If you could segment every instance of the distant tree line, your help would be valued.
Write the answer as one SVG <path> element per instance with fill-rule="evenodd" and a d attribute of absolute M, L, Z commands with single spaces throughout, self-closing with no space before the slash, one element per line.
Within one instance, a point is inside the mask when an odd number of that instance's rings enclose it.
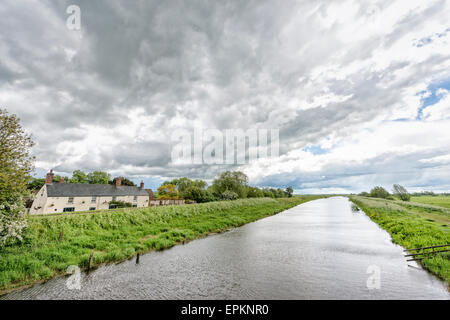
<path fill-rule="evenodd" d="M 203 180 L 192 180 L 186 177 L 164 182 L 159 188 L 155 196 L 160 199 L 175 199 L 182 198 L 186 200 L 190 200 L 201 203 L 224 200 L 233 200 L 243 198 L 256 198 L 269 197 L 274 198 L 289 197 L 293 197 L 293 187 L 287 187 L 284 191 L 280 188 L 258 188 L 249 185 L 247 175 L 239 171 L 227 171 L 220 174 L 213 182 L 210 186 Z"/>
<path fill-rule="evenodd" d="M 380 186 L 375 186 L 377 187 L 372 188 L 370 192 L 363 192 L 359 194 L 361 196 L 377 198 L 386 199 L 392 200 L 399 199 L 403 201 L 410 201 L 411 196 L 409 192 L 408 192 L 406 188 L 398 184 L 393 184 L 392 194 L 390 194 L 387 190 Z"/>

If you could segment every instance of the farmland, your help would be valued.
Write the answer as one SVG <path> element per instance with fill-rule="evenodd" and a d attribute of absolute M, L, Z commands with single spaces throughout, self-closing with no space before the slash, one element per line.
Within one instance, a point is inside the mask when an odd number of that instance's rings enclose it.
<path fill-rule="evenodd" d="M 411 197 L 411 201 L 413 202 L 427 204 L 439 206 L 447 208 L 450 208 L 450 196 L 444 196 L 440 195 L 438 196 L 415 196 Z"/>

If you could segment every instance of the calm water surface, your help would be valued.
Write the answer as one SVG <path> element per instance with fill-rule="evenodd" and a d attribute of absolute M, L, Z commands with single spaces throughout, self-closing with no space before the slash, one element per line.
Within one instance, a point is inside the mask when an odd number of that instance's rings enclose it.
<path fill-rule="evenodd" d="M 279 214 L 244 226 L 226 233 L 201 239 L 160 252 L 152 252 L 142 256 L 138 265 L 133 261 L 102 267 L 89 274 L 81 274 L 81 290 L 69 290 L 66 285 L 67 277 L 56 278 L 46 283 L 6 295 L 2 299 L 450 299 L 450 295 L 442 282 L 413 263 L 408 264 L 403 256 L 403 248 L 392 243 L 388 234 L 361 212 L 353 212 L 348 198 L 336 197 L 309 202 Z M 381 269 L 380 289 L 369 290 L 366 283 L 370 275 L 366 272 L 369 266 L 376 266 Z"/>

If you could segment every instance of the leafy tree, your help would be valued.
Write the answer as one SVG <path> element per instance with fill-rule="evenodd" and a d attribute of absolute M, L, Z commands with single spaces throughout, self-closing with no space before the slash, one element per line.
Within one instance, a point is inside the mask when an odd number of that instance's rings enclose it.
<path fill-rule="evenodd" d="M 186 177 L 183 177 L 178 179 L 174 179 L 171 181 L 167 181 L 163 183 L 165 185 L 170 184 L 175 185 L 182 196 L 186 198 L 184 194 L 186 189 L 190 187 L 197 187 L 203 189 L 207 186 L 206 182 L 202 180 L 192 180 Z"/>
<path fill-rule="evenodd" d="M 398 184 L 394 184 L 393 187 L 393 194 L 403 201 L 410 201 L 411 196 L 410 195 L 406 189 L 402 186 Z"/>
<path fill-rule="evenodd" d="M 22 239 L 21 234 L 26 227 L 25 210 L 23 203 L 23 198 L 27 193 L 27 183 L 34 166 L 34 157 L 31 156 L 30 149 L 34 144 L 30 135 L 25 133 L 20 124 L 19 118 L 15 115 L 11 115 L 5 110 L 0 110 L 0 246 Z"/>
<path fill-rule="evenodd" d="M 374 187 L 370 192 L 370 197 L 379 198 L 387 199 L 390 195 L 389 192 L 382 187 L 380 186 L 376 186 L 378 187 Z"/>
<path fill-rule="evenodd" d="M 174 199 L 179 198 L 179 192 L 174 184 L 168 184 L 164 185 L 163 183 L 158 189 L 158 198 L 161 199 Z"/>
<path fill-rule="evenodd" d="M 45 183 L 46 178 L 32 178 L 32 179 L 27 185 L 27 189 L 30 190 L 40 190 Z"/>
<path fill-rule="evenodd" d="M 70 179 L 66 176 L 67 177 L 63 177 L 59 175 L 55 175 L 53 178 L 53 183 L 59 183 L 63 178 L 65 183 L 71 182 L 70 181 Z M 44 182 L 45 184 L 45 180 L 44 178 Z"/>
<path fill-rule="evenodd" d="M 290 186 L 286 188 L 286 193 L 288 197 L 292 197 L 293 195 L 294 190 L 292 190 L 294 189 Z"/>
<path fill-rule="evenodd" d="M 88 174 L 88 180 L 89 184 L 108 184 L 111 178 L 110 174 L 100 171 L 95 171 Z"/>
<path fill-rule="evenodd" d="M 128 186 L 136 186 L 136 184 L 134 182 L 127 178 L 123 177 L 121 177 L 121 185 Z M 117 178 L 115 178 L 111 181 L 109 181 L 109 184 L 113 185 L 117 184 L 116 183 Z"/>
<path fill-rule="evenodd" d="M 243 172 L 237 171 L 234 172 L 228 171 L 222 173 L 219 177 L 214 180 L 212 187 L 214 194 L 221 196 L 226 191 L 231 191 L 237 194 L 239 198 L 244 198 L 247 196 L 248 178 Z"/>
<path fill-rule="evenodd" d="M 257 188 L 258 187 L 253 187 L 249 186 L 247 189 L 247 197 L 250 198 L 257 198 L 264 197 L 264 194 L 261 189 Z"/>
<path fill-rule="evenodd" d="M 358 195 L 361 196 L 368 197 L 371 195 L 367 192 L 362 192 Z"/>
<path fill-rule="evenodd" d="M 191 186 L 184 190 L 183 194 L 183 198 L 187 200 L 193 200 L 197 202 L 198 203 L 203 203 L 208 202 L 215 201 L 215 198 L 212 193 L 204 189 L 197 186 Z"/>
<path fill-rule="evenodd" d="M 272 193 L 272 189 L 267 188 L 263 188 L 262 191 L 264 195 L 264 197 L 269 197 L 274 198 L 275 196 L 273 192 Z"/>
<path fill-rule="evenodd" d="M 85 184 L 89 183 L 88 176 L 87 174 L 80 170 L 76 170 L 74 171 L 73 172 L 72 177 L 69 181 L 70 183 L 79 184 Z"/>
<path fill-rule="evenodd" d="M 239 199 L 239 195 L 235 192 L 234 191 L 226 190 L 221 195 L 222 199 L 225 200 L 234 200 Z"/>

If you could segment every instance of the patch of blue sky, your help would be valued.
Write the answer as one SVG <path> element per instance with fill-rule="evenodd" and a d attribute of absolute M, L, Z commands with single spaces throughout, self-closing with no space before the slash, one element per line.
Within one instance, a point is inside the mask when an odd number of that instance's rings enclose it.
<path fill-rule="evenodd" d="M 322 146 L 318 145 L 311 145 L 304 148 L 303 147 L 303 151 L 312 153 L 314 155 L 320 155 L 325 154 L 330 152 L 330 150 L 328 149 L 322 148 Z"/>
<path fill-rule="evenodd" d="M 421 120 L 423 116 L 423 111 L 427 108 L 439 102 L 443 97 L 443 95 L 437 92 L 441 89 L 450 90 L 450 79 L 446 79 L 446 80 L 434 83 L 429 85 L 427 89 L 427 91 L 423 91 L 418 93 L 419 95 L 423 95 L 428 92 L 429 92 L 429 94 L 421 100 L 421 105 L 418 110 L 416 118 L 416 120 Z"/>

